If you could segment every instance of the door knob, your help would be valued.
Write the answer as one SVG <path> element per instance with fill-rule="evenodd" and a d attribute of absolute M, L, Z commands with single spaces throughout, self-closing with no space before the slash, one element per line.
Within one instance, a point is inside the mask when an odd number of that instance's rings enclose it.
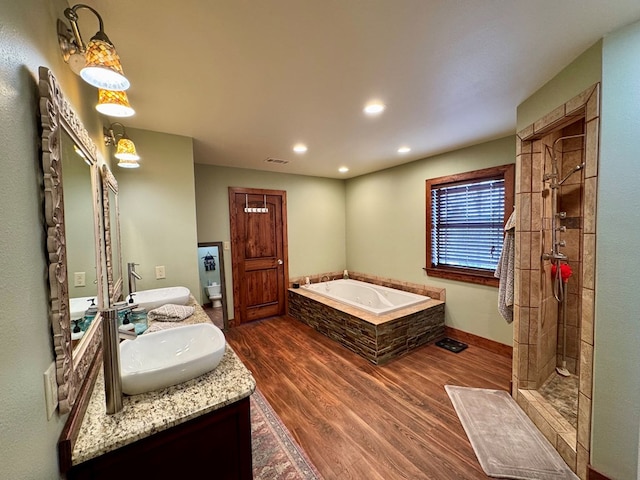
<path fill-rule="evenodd" d="M 283 264 L 283 260 L 282 259 L 278 259 L 277 261 L 278 265 L 282 265 Z"/>

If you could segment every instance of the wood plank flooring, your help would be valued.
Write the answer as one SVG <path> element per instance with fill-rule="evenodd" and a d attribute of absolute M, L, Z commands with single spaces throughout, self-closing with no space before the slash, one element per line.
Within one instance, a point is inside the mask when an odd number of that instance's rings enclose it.
<path fill-rule="evenodd" d="M 225 332 L 228 342 L 255 377 L 258 387 L 326 480 L 341 479 L 367 480 L 424 479 L 444 480 L 455 479 L 486 479 L 444 388 L 445 384 L 508 390 L 511 371 L 511 359 L 471 345 L 461 353 L 455 354 L 430 344 L 384 366 L 376 366 L 298 321 L 285 317 L 277 317 L 236 327 Z"/>

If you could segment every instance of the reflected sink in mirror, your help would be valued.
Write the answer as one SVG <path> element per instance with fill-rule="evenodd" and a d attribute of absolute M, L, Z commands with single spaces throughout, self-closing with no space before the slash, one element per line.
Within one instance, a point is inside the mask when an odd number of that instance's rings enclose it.
<path fill-rule="evenodd" d="M 145 290 L 134 292 L 134 302 L 148 311 L 166 304 L 171 304 L 184 305 L 189 301 L 190 291 L 187 287 L 177 286 L 175 287 L 167 287 L 155 289 Z"/>
<path fill-rule="evenodd" d="M 203 323 L 172 328 L 142 335 L 133 340 L 125 340 L 120 345 L 120 355 L 122 386 L 123 393 L 133 395 L 147 392 L 178 384 L 206 373 L 216 368 L 224 355 L 226 342 L 223 332 L 212 324 Z"/>
<path fill-rule="evenodd" d="M 97 296 L 91 296 L 87 297 L 69 298 L 70 310 L 70 316 L 71 320 L 75 320 L 83 318 L 86 311 L 92 304 L 97 307 Z"/>

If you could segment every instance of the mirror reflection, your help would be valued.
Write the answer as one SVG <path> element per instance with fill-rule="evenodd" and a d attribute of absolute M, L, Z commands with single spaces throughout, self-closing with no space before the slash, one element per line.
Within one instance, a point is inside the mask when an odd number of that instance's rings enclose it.
<path fill-rule="evenodd" d="M 65 230 L 67 253 L 67 266 L 72 345 L 75 349 L 91 325 L 97 311 L 98 284 L 96 262 L 96 240 L 94 222 L 94 207 L 91 165 L 86 160 L 85 153 L 75 143 L 67 132 L 63 132 L 61 138 L 61 153 L 64 195 L 63 200 L 65 215 Z"/>
<path fill-rule="evenodd" d="M 110 306 L 122 299 L 123 293 L 122 258 L 121 250 L 119 213 L 118 200 L 118 185 L 114 176 L 107 165 L 103 165 L 101 172 L 102 173 L 103 195 L 103 216 L 105 224 L 105 244 L 107 267 L 108 299 Z"/>
<path fill-rule="evenodd" d="M 122 295 L 122 267 L 120 245 L 119 212 L 117 200 L 117 194 L 113 189 L 109 188 L 109 209 L 110 223 L 112 231 L 112 240 L 111 251 L 113 267 L 113 277 L 116 287 L 115 289 L 118 293 L 113 300 L 114 303 L 120 300 Z"/>

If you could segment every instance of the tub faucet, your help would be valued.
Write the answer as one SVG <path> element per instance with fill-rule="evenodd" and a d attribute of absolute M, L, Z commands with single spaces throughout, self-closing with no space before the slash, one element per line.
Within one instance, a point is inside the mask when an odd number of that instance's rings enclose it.
<path fill-rule="evenodd" d="M 142 277 L 135 271 L 135 267 L 140 265 L 132 262 L 127 263 L 128 271 L 128 281 L 129 293 L 136 292 L 136 279 L 141 281 Z"/>
<path fill-rule="evenodd" d="M 322 276 L 320 282 L 323 282 L 326 277 L 327 281 L 331 281 L 331 280 L 330 276 L 329 276 L 325 274 L 325 275 Z"/>
<path fill-rule="evenodd" d="M 123 409 L 123 402 L 122 385 L 120 365 L 120 352 L 119 347 L 120 339 L 137 339 L 137 334 L 133 331 L 128 331 L 120 330 L 117 312 L 115 309 L 109 309 L 102 312 L 103 344 L 103 360 L 105 391 L 106 414 L 113 414 L 117 413 Z"/>

